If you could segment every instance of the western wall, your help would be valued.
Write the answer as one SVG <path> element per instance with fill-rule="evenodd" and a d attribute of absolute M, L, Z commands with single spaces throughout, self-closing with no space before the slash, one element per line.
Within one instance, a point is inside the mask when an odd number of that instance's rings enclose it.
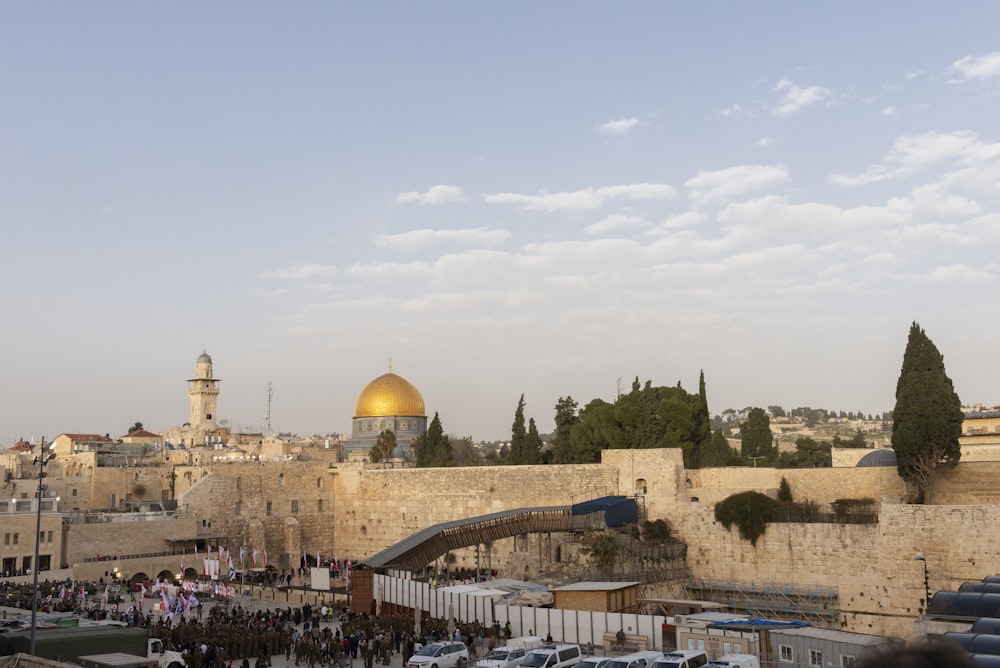
<path fill-rule="evenodd" d="M 1000 508 L 995 503 L 1000 462 L 972 462 L 944 471 L 935 491 L 936 505 L 904 505 L 905 486 L 893 467 L 810 469 L 731 468 L 684 470 L 679 450 L 606 450 L 599 465 L 423 469 L 391 469 L 369 464 L 285 463 L 218 465 L 180 496 L 181 509 L 196 515 L 202 527 L 229 535 L 236 544 L 247 534 L 251 545 L 265 542 L 270 555 L 285 554 L 294 567 L 302 551 L 358 561 L 430 525 L 509 509 L 569 504 L 609 494 L 638 495 L 649 519 L 664 518 L 687 545 L 691 577 L 799 585 L 837 586 L 844 629 L 908 638 L 923 606 L 923 564 L 912 557 L 925 555 L 931 590 L 957 588 L 958 583 L 1000 573 L 1000 545 L 996 542 Z M 879 502 L 878 524 L 770 524 L 755 547 L 714 521 L 713 504 L 733 493 L 750 489 L 775 494 L 783 476 L 789 481 L 795 499 L 827 503 L 843 498 L 872 498 Z M 534 537 L 526 544 L 508 539 L 492 545 L 491 565 L 506 576 L 532 576 L 534 551 L 541 550 L 542 538 Z M 472 566 L 471 549 L 457 555 L 459 566 Z M 553 540 L 572 541 L 566 534 Z"/>

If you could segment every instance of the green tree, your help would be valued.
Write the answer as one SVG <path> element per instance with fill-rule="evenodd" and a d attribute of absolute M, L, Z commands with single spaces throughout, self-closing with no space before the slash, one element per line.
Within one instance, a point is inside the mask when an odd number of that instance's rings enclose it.
<path fill-rule="evenodd" d="M 709 443 L 701 449 L 700 456 L 700 467 L 704 468 L 734 465 L 741 463 L 741 458 L 738 452 L 730 446 L 724 433 L 721 429 L 714 432 Z"/>
<path fill-rule="evenodd" d="M 776 459 L 776 452 L 773 435 L 770 429 L 770 421 L 766 412 L 762 408 L 756 407 L 750 410 L 746 421 L 741 424 L 740 431 L 742 441 L 741 448 L 741 455 L 746 458 L 753 458 L 755 464 L 762 461 L 766 464 Z"/>
<path fill-rule="evenodd" d="M 536 464 L 541 463 L 543 442 L 538 432 L 534 419 L 530 417 L 529 421 L 528 430 L 525 440 L 523 464 Z"/>
<path fill-rule="evenodd" d="M 130 434 L 144 429 L 144 424 L 140 421 L 136 421 L 133 426 L 129 428 L 127 433 Z"/>
<path fill-rule="evenodd" d="M 795 439 L 795 452 L 781 452 L 775 464 L 776 468 L 827 468 L 832 466 L 831 442 L 817 441 L 810 437 L 801 436 Z"/>
<path fill-rule="evenodd" d="M 555 406 L 555 434 L 553 440 L 553 447 L 552 462 L 556 464 L 573 463 L 573 454 L 570 436 L 572 427 L 580 421 L 578 410 L 578 403 L 570 396 L 560 397 Z"/>
<path fill-rule="evenodd" d="M 958 439 L 961 434 L 963 416 L 960 400 L 946 372 L 942 355 L 920 326 L 915 321 L 911 326 L 896 390 L 896 401 L 893 411 L 892 446 L 896 454 L 898 472 L 903 479 L 916 485 L 919 491 L 918 501 L 929 503 L 934 482 L 941 465 L 955 465 L 962 456 Z"/>
<path fill-rule="evenodd" d="M 593 560 L 605 580 L 610 580 L 613 567 L 621 552 L 621 548 L 616 536 L 610 533 L 600 533 L 592 536 L 587 540 L 583 549 Z"/>
<path fill-rule="evenodd" d="M 783 476 L 780 482 L 777 497 L 778 501 L 789 503 L 793 501 L 793 497 L 790 485 L 787 479 Z"/>
<path fill-rule="evenodd" d="M 512 425 L 512 434 L 510 447 L 509 464 L 516 465 L 535 463 L 526 450 L 527 431 L 524 413 L 525 403 L 523 392 L 517 406 L 515 413 L 514 421 Z"/>
<path fill-rule="evenodd" d="M 396 436 L 394 432 L 388 429 L 384 429 L 377 437 L 374 445 L 369 452 L 369 458 L 372 463 L 379 463 L 389 459 L 397 444 Z"/>
<path fill-rule="evenodd" d="M 467 436 L 461 438 L 449 437 L 449 441 L 453 458 L 456 465 L 461 466 L 470 466 L 481 465 L 483 462 L 483 458 L 473 441 L 471 436 Z"/>
<path fill-rule="evenodd" d="M 438 413 L 435 413 L 426 433 L 414 440 L 413 446 L 416 453 L 416 467 L 438 467 L 449 466 L 453 464 L 453 459 L 450 441 L 444 433 Z"/>

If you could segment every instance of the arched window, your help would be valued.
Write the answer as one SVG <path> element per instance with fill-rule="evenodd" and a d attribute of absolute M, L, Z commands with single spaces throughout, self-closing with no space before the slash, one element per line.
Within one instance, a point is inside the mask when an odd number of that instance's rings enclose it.
<path fill-rule="evenodd" d="M 322 488 L 323 484 L 323 481 L 322 477 L 318 477 L 320 478 L 317 478 L 316 483 L 317 488 Z"/>
<path fill-rule="evenodd" d="M 647 484 L 646 479 L 640 478 L 635 480 L 635 492 L 638 494 L 647 494 Z"/>
<path fill-rule="evenodd" d="M 239 475 L 236 479 L 236 489 L 241 491 L 242 487 L 242 479 Z"/>

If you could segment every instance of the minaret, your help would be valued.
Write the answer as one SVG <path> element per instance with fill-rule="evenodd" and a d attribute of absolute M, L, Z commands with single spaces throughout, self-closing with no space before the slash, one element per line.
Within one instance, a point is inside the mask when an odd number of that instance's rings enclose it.
<path fill-rule="evenodd" d="M 204 351 L 197 359 L 194 379 L 188 379 L 188 393 L 190 400 L 190 425 L 192 429 L 216 429 L 216 411 L 220 379 L 214 379 L 212 373 L 212 358 Z"/>

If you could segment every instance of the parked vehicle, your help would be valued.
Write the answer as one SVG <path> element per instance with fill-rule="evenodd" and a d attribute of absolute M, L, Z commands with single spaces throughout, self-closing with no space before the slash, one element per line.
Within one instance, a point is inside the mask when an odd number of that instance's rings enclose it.
<path fill-rule="evenodd" d="M 593 656 L 581 660 L 577 665 L 576 668 L 605 668 L 606 664 L 612 660 L 612 657 L 602 656 Z"/>
<path fill-rule="evenodd" d="M 469 658 L 467 646 L 460 642 L 434 642 L 421 647 L 409 660 L 407 664 L 408 668 L 466 668 Z"/>
<path fill-rule="evenodd" d="M 539 647 L 531 651 L 520 664 L 520 668 L 570 668 L 577 665 L 582 657 L 581 646 L 574 644 L 553 644 Z"/>
<path fill-rule="evenodd" d="M 535 636 L 524 636 L 509 640 L 506 645 L 492 649 L 484 658 L 477 661 L 475 665 L 481 668 L 516 668 L 521 662 L 529 651 L 542 645 L 542 639 Z"/>
<path fill-rule="evenodd" d="M 112 625 L 87 626 L 41 629 L 36 630 L 35 655 L 44 658 L 73 662 L 82 656 L 113 652 L 131 655 L 137 660 L 146 659 L 160 668 L 184 668 L 187 658 L 179 652 L 165 650 L 162 640 L 149 637 L 148 629 L 137 627 L 120 627 Z M 28 653 L 30 649 L 30 630 L 0 634 L 0 656 L 18 653 Z"/>
<path fill-rule="evenodd" d="M 708 663 L 708 658 L 706 653 L 701 650 L 686 650 L 678 649 L 669 651 L 664 653 L 663 657 L 655 661 L 651 664 L 650 668 L 700 668 Z"/>
<path fill-rule="evenodd" d="M 718 659 L 712 660 L 707 664 L 708 668 L 760 668 L 760 663 L 757 656 L 750 654 L 729 654 L 723 656 Z"/>
<path fill-rule="evenodd" d="M 606 664 L 605 668 L 646 668 L 655 661 L 664 657 L 664 653 L 660 651 L 642 651 L 613 658 Z"/>

